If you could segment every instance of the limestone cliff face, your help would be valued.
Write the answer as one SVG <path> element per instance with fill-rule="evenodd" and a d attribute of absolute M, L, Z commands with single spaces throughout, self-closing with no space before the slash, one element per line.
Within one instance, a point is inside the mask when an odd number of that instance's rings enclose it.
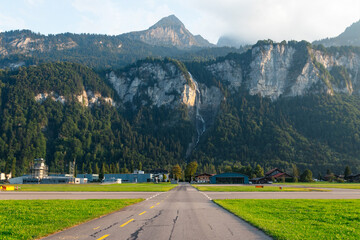
<path fill-rule="evenodd" d="M 93 91 L 89 90 L 87 91 L 83 90 L 82 94 L 74 96 L 73 95 L 74 100 L 86 107 L 91 107 L 96 104 L 98 105 L 102 102 L 103 102 L 110 105 L 115 107 L 116 105 L 115 101 L 112 98 L 108 97 L 104 97 L 99 93 L 94 93 Z M 65 96 L 62 96 L 58 94 L 53 91 L 50 92 L 48 93 L 49 92 L 40 93 L 35 96 L 35 101 L 41 103 L 47 99 L 49 98 L 50 99 L 57 102 L 64 104 L 70 100 L 65 98 Z"/>
<path fill-rule="evenodd" d="M 332 54 L 322 52 L 318 50 L 311 50 L 312 53 L 316 61 L 324 66 L 330 73 L 334 71 L 334 69 L 342 68 L 344 70 L 343 74 L 345 79 L 341 79 L 344 81 L 337 81 L 337 84 L 333 84 L 334 92 L 340 92 L 352 94 L 353 93 L 360 94 L 360 54 L 355 52 L 342 53 L 338 53 Z"/>
<path fill-rule="evenodd" d="M 145 63 L 140 66 L 132 68 L 128 71 L 118 74 L 111 72 L 109 75 L 109 79 L 120 98 L 125 103 L 129 102 L 131 103 L 136 100 L 140 100 L 142 105 L 147 105 L 159 107 L 162 106 L 167 106 L 173 108 L 179 106 L 179 104 L 183 104 L 189 107 L 194 107 L 196 103 L 197 91 L 197 87 L 192 76 L 188 79 L 174 64 L 170 63 L 163 64 L 155 63 Z"/>
<path fill-rule="evenodd" d="M 325 93 L 332 94 L 337 93 L 360 94 L 360 55 L 353 52 L 342 53 L 336 52 L 332 54 L 313 49 L 310 45 L 306 46 L 297 44 L 282 44 L 270 43 L 253 47 L 248 55 L 248 61 L 239 62 L 229 59 L 225 59 L 209 65 L 206 67 L 217 79 L 224 83 L 232 90 L 245 89 L 252 95 L 258 94 L 275 100 L 281 96 L 299 96 L 311 93 Z"/>
<path fill-rule="evenodd" d="M 123 104 L 130 104 L 135 109 L 141 106 L 156 107 L 167 107 L 173 109 L 178 109 L 183 105 L 187 106 L 190 118 L 196 123 L 196 118 L 202 119 L 206 124 L 211 124 L 219 108 L 220 104 L 223 99 L 223 95 L 217 86 L 208 87 L 204 84 L 197 82 L 190 73 L 187 74 L 180 70 L 177 65 L 171 62 L 166 63 L 162 62 L 145 62 L 139 66 L 135 66 L 120 73 L 110 72 L 108 78 Z"/>
<path fill-rule="evenodd" d="M 78 46 L 78 44 L 74 42 L 71 38 L 64 38 L 60 39 L 50 38 L 43 35 L 31 33 L 30 31 L 22 31 L 14 33 L 3 33 L 0 39 L 0 56 L 5 56 L 13 54 L 23 54 L 27 55 L 35 51 L 39 52 L 54 51 L 52 50 L 60 51 L 74 48 Z"/>

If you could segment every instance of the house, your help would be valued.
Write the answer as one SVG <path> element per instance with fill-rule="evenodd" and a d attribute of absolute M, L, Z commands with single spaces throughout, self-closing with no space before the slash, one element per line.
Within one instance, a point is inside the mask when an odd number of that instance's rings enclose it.
<path fill-rule="evenodd" d="M 339 180 L 344 180 L 345 176 L 344 178 L 344 175 L 339 175 L 331 173 L 332 174 L 328 174 L 323 177 L 323 180 L 331 182 Z"/>
<path fill-rule="evenodd" d="M 247 184 L 249 183 L 249 179 L 248 176 L 242 174 L 236 173 L 221 173 L 223 174 L 218 174 L 210 177 L 210 183 L 213 184 Z"/>
<path fill-rule="evenodd" d="M 266 183 L 270 182 L 274 180 L 278 182 L 281 182 L 284 178 L 285 180 L 285 181 L 293 178 L 293 176 L 277 168 L 274 168 L 264 174 L 265 175 L 264 177 L 256 178 L 249 180 L 253 183 L 258 184 Z"/>
<path fill-rule="evenodd" d="M 163 169 L 154 169 L 156 170 L 152 170 L 148 173 L 153 174 L 153 179 L 158 182 L 165 182 L 169 180 L 169 172 L 167 170 Z"/>
<path fill-rule="evenodd" d="M 360 182 L 360 174 L 352 174 L 348 176 L 344 179 L 347 180 L 349 182 Z"/>
<path fill-rule="evenodd" d="M 195 176 L 195 181 L 198 183 L 209 183 L 210 181 L 210 177 L 214 175 L 214 174 L 203 173 Z"/>

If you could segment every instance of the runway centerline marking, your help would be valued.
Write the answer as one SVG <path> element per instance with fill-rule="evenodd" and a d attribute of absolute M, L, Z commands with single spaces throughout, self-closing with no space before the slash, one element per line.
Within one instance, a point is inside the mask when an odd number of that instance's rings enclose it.
<path fill-rule="evenodd" d="M 148 211 L 145 211 L 141 213 L 138 215 L 140 216 L 146 213 Z"/>
<path fill-rule="evenodd" d="M 120 227 L 124 227 L 125 226 L 129 223 L 133 221 L 134 221 L 134 219 L 130 219 L 130 220 L 121 225 Z"/>
<path fill-rule="evenodd" d="M 97 240 L 101 240 L 106 238 L 110 235 L 108 234 L 106 235 L 105 235 L 97 239 Z"/>

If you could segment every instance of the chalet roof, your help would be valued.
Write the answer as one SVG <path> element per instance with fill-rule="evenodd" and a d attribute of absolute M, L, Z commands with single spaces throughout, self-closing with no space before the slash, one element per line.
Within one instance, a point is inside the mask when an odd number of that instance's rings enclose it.
<path fill-rule="evenodd" d="M 269 175 L 275 171 L 277 170 L 278 171 L 282 173 L 283 173 L 285 172 L 277 168 L 273 168 L 275 169 L 272 169 L 269 171 L 265 173 L 265 176 Z"/>
<path fill-rule="evenodd" d="M 284 172 L 280 173 L 279 173 L 272 176 L 270 176 L 276 178 L 283 177 L 292 177 L 292 176 Z"/>
<path fill-rule="evenodd" d="M 346 177 L 351 177 L 349 178 L 353 177 L 357 177 L 360 176 L 360 173 L 356 174 L 352 174 Z"/>
<path fill-rule="evenodd" d="M 209 176 L 210 177 L 214 175 L 214 174 L 203 173 L 198 175 L 194 176 L 196 177 L 203 176 Z"/>

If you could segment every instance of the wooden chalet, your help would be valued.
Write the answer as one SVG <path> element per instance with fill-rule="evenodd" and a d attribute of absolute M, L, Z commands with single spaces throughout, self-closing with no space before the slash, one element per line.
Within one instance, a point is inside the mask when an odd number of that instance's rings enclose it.
<path fill-rule="evenodd" d="M 198 183 L 209 183 L 210 181 L 210 177 L 214 175 L 214 174 L 203 173 L 195 176 L 195 181 Z"/>
<path fill-rule="evenodd" d="M 348 176 L 344 179 L 347 180 L 349 182 L 360 182 L 360 174 L 352 174 Z"/>
<path fill-rule="evenodd" d="M 266 172 L 264 177 L 257 178 L 251 179 L 250 180 L 252 183 L 257 184 L 267 183 L 274 180 L 278 182 L 281 182 L 285 177 L 285 181 L 287 179 L 292 179 L 293 177 L 293 176 L 277 168 L 274 168 L 267 172 Z"/>

